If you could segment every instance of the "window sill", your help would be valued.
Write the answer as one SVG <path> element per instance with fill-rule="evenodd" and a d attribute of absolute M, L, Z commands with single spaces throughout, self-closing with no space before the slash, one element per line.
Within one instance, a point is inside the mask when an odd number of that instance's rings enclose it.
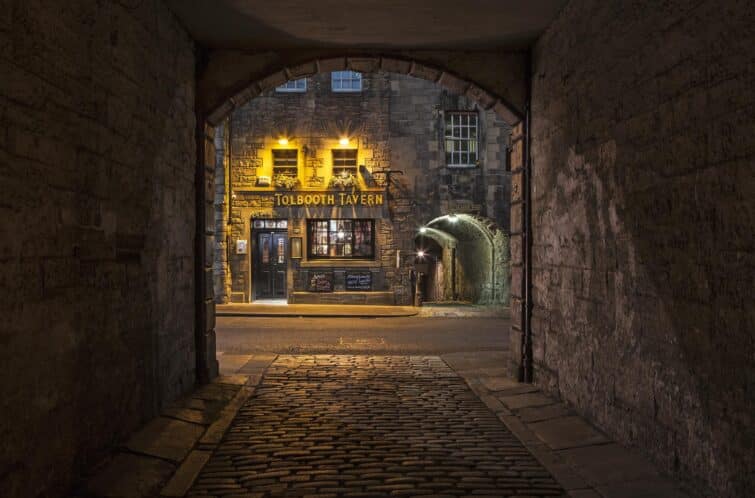
<path fill-rule="evenodd" d="M 300 267 L 303 268 L 327 268 L 331 267 L 362 268 L 378 268 L 381 266 L 381 262 L 376 260 L 340 259 L 318 259 L 314 260 L 301 260 Z"/>
<path fill-rule="evenodd" d="M 480 165 L 474 164 L 464 165 L 450 164 L 446 164 L 446 167 L 452 169 L 469 169 L 476 168 Z"/>

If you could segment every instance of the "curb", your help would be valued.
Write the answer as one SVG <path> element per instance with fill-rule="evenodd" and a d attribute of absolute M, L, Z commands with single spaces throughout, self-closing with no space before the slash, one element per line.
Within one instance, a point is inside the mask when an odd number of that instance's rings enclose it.
<path fill-rule="evenodd" d="M 337 314 L 315 313 L 277 313 L 255 312 L 233 311 L 216 311 L 215 317 L 242 317 L 293 318 L 398 318 L 416 316 L 418 312 L 385 315 L 387 314 Z"/>

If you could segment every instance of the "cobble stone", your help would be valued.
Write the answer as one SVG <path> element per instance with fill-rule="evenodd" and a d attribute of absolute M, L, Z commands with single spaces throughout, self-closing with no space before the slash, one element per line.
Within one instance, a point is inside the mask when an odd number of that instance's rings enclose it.
<path fill-rule="evenodd" d="M 191 490 L 190 496 L 288 496 L 378 497 L 393 496 L 566 496 L 559 485 L 497 418 L 469 389 L 466 384 L 437 357 L 326 355 L 281 356 L 272 364 L 255 393 L 241 409 L 230 429 Z"/>

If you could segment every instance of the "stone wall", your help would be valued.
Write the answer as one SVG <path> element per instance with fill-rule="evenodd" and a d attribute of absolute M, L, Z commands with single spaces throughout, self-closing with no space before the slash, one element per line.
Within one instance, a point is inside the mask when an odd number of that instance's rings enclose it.
<path fill-rule="evenodd" d="M 97 460 L 105 448 L 120 441 L 167 402 L 194 386 L 194 295 L 195 173 L 194 62 L 193 43 L 161 2 L 105 2 L 79 0 L 67 2 L 0 1 L 0 247 L 0 281 L 3 324 L 0 328 L 0 393 L 0 488 L 4 497 L 61 496 L 79 472 Z"/>
<path fill-rule="evenodd" d="M 753 270 L 753 150 L 755 24 L 751 2 L 685 1 L 676 2 L 573 0 L 541 38 L 534 49 L 532 123 L 534 312 L 532 328 L 536 381 L 561 396 L 620 440 L 652 454 L 662 467 L 688 478 L 702 496 L 748 497 L 754 488 L 755 401 Z"/>
<path fill-rule="evenodd" d="M 376 260 L 368 265 L 373 274 L 374 290 L 393 293 L 396 303 L 408 304 L 412 298 L 409 271 L 414 260 L 415 240 L 418 228 L 441 214 L 464 212 L 487 217 L 503 227 L 508 226 L 509 175 L 505 168 L 510 129 L 492 110 L 483 110 L 469 97 L 455 95 L 437 84 L 410 76 L 379 71 L 363 74 L 363 90 L 357 93 L 335 93 L 330 90 L 330 73 L 307 78 L 307 91 L 302 93 L 265 92 L 234 111 L 229 120 L 230 133 L 229 154 L 231 193 L 218 183 L 219 192 L 232 203 L 230 238 L 248 240 L 252 247 L 250 219 L 272 217 L 291 219 L 288 236 L 304 236 L 307 227 L 294 219 L 313 218 L 319 212 L 325 217 L 340 217 L 330 212 L 309 209 L 305 214 L 275 207 L 270 193 L 256 187 L 259 176 L 272 176 L 272 148 L 278 148 L 278 137 L 290 138 L 290 147 L 300 150 L 298 188 L 327 188 L 330 177 L 330 149 L 338 146 L 338 138 L 345 135 L 353 137 L 350 146 L 358 148 L 362 175 L 370 182 L 382 183 L 387 169 L 404 173 L 394 175 L 387 191 L 387 208 L 364 217 L 382 218 L 377 224 Z M 443 110 L 477 110 L 480 136 L 480 166 L 466 169 L 446 168 L 443 147 Z M 235 254 L 232 249 L 229 259 L 231 288 L 229 299 L 239 301 L 251 299 L 252 271 L 249 254 Z M 306 283 L 307 261 L 290 261 L 289 292 L 302 290 Z M 216 273 L 223 270 L 220 242 L 216 246 Z M 310 179 L 315 171 L 322 181 L 313 184 Z M 400 251 L 400 268 L 396 270 L 396 251 Z M 224 292 L 216 283 L 216 296 Z"/>

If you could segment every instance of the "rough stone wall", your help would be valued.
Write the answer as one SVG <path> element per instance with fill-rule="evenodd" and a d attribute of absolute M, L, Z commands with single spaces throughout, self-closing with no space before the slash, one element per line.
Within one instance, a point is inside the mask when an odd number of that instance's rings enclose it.
<path fill-rule="evenodd" d="M 213 221 L 215 230 L 213 273 L 213 290 L 215 302 L 219 304 L 229 303 L 231 294 L 230 272 L 228 267 L 229 243 L 230 238 L 228 228 L 229 214 L 229 190 L 227 174 L 228 168 L 228 125 L 227 121 L 215 128 L 215 152 L 216 150 L 214 184 L 215 188 L 213 204 L 214 210 L 214 217 Z"/>
<path fill-rule="evenodd" d="M 358 138 L 351 144 L 359 149 L 359 163 L 367 168 L 361 174 L 379 179 L 384 169 L 401 170 L 403 175 L 394 175 L 389 189 L 387 213 L 379 214 L 385 219 L 377 224 L 375 290 L 391 290 L 397 303 L 408 304 L 411 299 L 409 270 L 414 260 L 414 241 L 418 228 L 441 214 L 464 212 L 489 217 L 502 227 L 508 226 L 509 174 L 506 170 L 506 153 L 511 129 L 492 110 L 484 111 L 469 97 L 455 95 L 433 82 L 401 74 L 376 72 L 363 74 L 363 91 L 358 93 L 333 93 L 330 89 L 330 73 L 307 78 L 307 91 L 302 93 L 265 92 L 232 113 L 230 120 L 230 175 L 233 186 L 231 240 L 250 240 L 249 222 L 252 217 L 270 217 L 287 218 L 285 211 L 275 207 L 269 193 L 262 195 L 255 188 L 259 176 L 272 176 L 272 150 L 281 135 L 291 138 L 290 145 L 300 150 L 299 185 L 305 187 L 314 186 L 308 181 L 316 166 L 322 189 L 328 185 L 329 154 L 335 139 L 345 134 Z M 478 110 L 480 137 L 480 167 L 465 169 L 446 168 L 443 147 L 443 110 Z M 249 300 L 252 275 L 249 254 L 236 254 L 232 249 L 230 257 L 232 300 Z M 307 280 L 302 261 L 290 261 L 294 274 L 289 276 L 289 289 L 302 290 Z M 306 225 L 289 228 L 289 236 L 306 236 Z M 216 265 L 221 272 L 220 246 L 216 244 Z M 396 250 L 402 255 L 401 268 L 396 270 Z M 301 153 L 305 146 L 306 158 Z"/>
<path fill-rule="evenodd" d="M 621 440 L 652 454 L 668 470 L 689 478 L 702 496 L 748 497 L 755 488 L 754 420 L 755 352 L 752 333 L 755 323 L 753 249 L 754 192 L 753 169 L 755 102 L 753 64 L 755 21 L 751 2 L 685 1 L 676 2 L 572 0 L 542 37 L 534 50 L 532 122 L 534 307 L 532 327 L 536 380 L 561 396 Z"/>
<path fill-rule="evenodd" d="M 0 234 L 0 281 L 3 324 L 0 328 L 0 393 L 0 494 L 6 497 L 60 496 L 80 471 L 101 456 L 101 450 L 121 440 L 165 403 L 192 387 L 194 380 L 194 276 L 195 190 L 194 52 L 192 42 L 161 2 L 104 2 L 80 0 L 67 2 L 7 1 L 0 3 Z"/>

